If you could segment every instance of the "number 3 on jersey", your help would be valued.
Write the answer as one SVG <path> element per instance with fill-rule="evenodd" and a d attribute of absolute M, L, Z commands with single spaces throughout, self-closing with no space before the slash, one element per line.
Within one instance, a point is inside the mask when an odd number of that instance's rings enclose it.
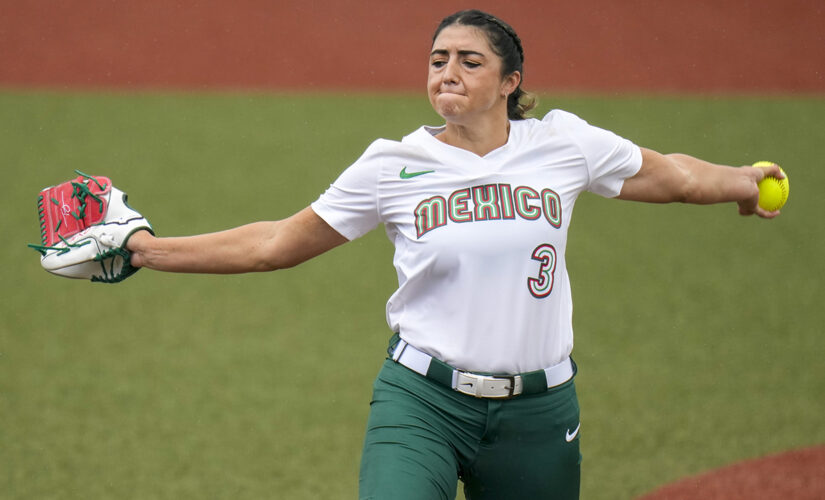
<path fill-rule="evenodd" d="M 553 288 L 554 278 L 554 274 L 556 267 L 556 252 L 554 246 L 547 244 L 541 244 L 533 252 L 531 258 L 540 262 L 538 277 L 528 277 L 528 287 L 531 294 L 537 298 L 543 298 L 548 296 L 551 292 Z"/>

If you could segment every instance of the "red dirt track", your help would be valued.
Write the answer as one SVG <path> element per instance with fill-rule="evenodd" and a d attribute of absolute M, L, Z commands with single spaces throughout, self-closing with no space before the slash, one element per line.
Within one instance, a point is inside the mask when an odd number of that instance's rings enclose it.
<path fill-rule="evenodd" d="M 442 16 L 469 6 L 487 9 L 514 24 L 526 47 L 526 90 L 627 91 L 818 93 L 825 91 L 825 4 L 820 0 L 586 0 L 575 2 L 527 0 L 494 1 L 402 0 L 236 0 L 230 3 L 217 0 L 89 0 L 62 2 L 0 0 L 0 86 L 187 88 L 324 89 L 423 89 L 430 35 Z"/>
<path fill-rule="evenodd" d="M 87 0 L 56 2 L 0 0 L 0 88 L 102 89 L 107 88 L 150 89 L 355 90 L 423 90 L 431 35 L 440 18 L 464 7 L 491 11 L 511 23 L 522 37 L 526 51 L 525 88 L 534 91 L 824 94 L 825 90 L 825 0 L 583 0 L 575 2 L 528 0 L 491 1 L 409 0 Z M 825 446 L 738 464 L 664 487 L 639 500 L 825 499 Z"/>
<path fill-rule="evenodd" d="M 819 447 L 788 452 L 774 456 L 742 462 L 668 485 L 637 500 L 820 500 L 825 499 L 825 445 Z"/>

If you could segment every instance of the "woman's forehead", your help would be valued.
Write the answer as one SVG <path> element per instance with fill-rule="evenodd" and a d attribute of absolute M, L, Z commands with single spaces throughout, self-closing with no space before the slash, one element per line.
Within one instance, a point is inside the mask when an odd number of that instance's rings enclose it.
<path fill-rule="evenodd" d="M 434 40 L 432 50 L 448 50 L 453 48 L 462 50 L 471 49 L 478 52 L 492 52 L 489 41 L 484 31 L 476 27 L 463 25 L 454 24 L 443 29 Z"/>

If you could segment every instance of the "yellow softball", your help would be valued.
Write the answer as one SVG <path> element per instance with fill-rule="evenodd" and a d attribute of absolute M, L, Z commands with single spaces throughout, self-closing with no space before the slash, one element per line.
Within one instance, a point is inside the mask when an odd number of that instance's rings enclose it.
<path fill-rule="evenodd" d="M 765 177 L 758 183 L 759 193 L 759 206 L 765 210 L 770 211 L 778 210 L 783 207 L 788 198 L 789 192 L 789 180 L 786 173 L 780 168 L 785 177 L 781 179 L 769 176 Z M 769 161 L 758 161 L 751 166 L 756 167 L 768 167 L 775 164 Z"/>

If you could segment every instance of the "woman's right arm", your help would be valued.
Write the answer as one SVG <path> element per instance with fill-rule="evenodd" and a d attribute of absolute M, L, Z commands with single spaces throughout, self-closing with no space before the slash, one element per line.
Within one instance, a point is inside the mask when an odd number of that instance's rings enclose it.
<path fill-rule="evenodd" d="M 132 252 L 131 262 L 133 266 L 171 272 L 225 274 L 270 271 L 295 266 L 348 241 L 315 213 L 309 206 L 284 220 L 257 222 L 219 232 L 193 236 L 156 238 L 146 231 L 137 232 L 127 241 L 127 249 Z"/>

